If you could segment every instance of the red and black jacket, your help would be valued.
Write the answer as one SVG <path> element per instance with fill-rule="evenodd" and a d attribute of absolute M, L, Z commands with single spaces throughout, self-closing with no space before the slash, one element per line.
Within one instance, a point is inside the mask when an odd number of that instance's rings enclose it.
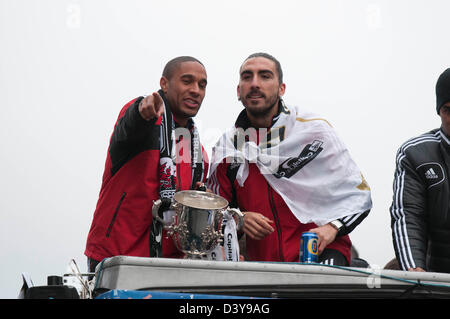
<path fill-rule="evenodd" d="M 138 110 L 138 106 L 143 97 L 139 97 L 126 104 L 120 112 L 111 137 L 99 197 L 86 243 L 85 255 L 90 258 L 99 261 L 105 258 L 120 255 L 146 257 L 150 257 L 150 249 L 149 238 L 152 221 L 152 210 L 153 201 L 159 198 L 159 188 L 160 130 L 161 118 L 147 121 L 142 118 Z M 190 161 L 177 161 L 177 191 L 191 189 L 192 170 Z M 179 258 L 184 255 L 175 248 L 173 241 L 163 234 L 163 257 Z M 205 169 L 201 181 L 206 182 L 207 170 L 207 155 L 202 146 Z M 176 141 L 182 143 L 189 141 Z M 185 147 L 180 149 L 190 149 Z"/>

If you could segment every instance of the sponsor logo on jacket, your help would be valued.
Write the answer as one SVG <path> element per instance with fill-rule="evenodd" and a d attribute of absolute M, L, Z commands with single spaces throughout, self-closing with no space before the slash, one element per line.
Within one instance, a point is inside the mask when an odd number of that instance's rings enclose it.
<path fill-rule="evenodd" d="M 315 140 L 311 143 L 306 145 L 301 152 L 297 157 L 293 157 L 286 160 L 279 166 L 278 171 L 274 175 L 275 177 L 280 178 L 284 177 L 289 178 L 298 172 L 302 168 L 311 161 L 323 150 L 322 146 L 323 142 L 319 140 Z"/>

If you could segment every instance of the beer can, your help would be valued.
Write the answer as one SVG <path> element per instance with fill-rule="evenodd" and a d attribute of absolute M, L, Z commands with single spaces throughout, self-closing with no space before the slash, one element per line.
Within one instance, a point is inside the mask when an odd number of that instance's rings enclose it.
<path fill-rule="evenodd" d="M 317 263 L 318 261 L 318 237 L 316 233 L 310 232 L 304 232 L 301 237 L 300 244 L 300 256 L 299 261 L 303 263 Z"/>

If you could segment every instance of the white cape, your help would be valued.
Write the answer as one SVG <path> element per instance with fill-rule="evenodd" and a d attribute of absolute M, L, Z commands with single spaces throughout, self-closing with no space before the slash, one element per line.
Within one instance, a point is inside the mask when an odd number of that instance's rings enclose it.
<path fill-rule="evenodd" d="M 228 131 L 222 136 L 214 147 L 211 162 L 211 176 L 222 161 L 232 162 L 233 160 L 241 163 L 237 173 L 236 179 L 240 186 L 243 186 L 248 176 L 248 163 L 255 163 L 267 181 L 282 197 L 292 212 L 301 223 L 308 223 L 312 222 L 320 226 L 337 219 L 369 210 L 372 206 L 370 189 L 364 179 L 359 169 L 352 159 L 347 149 L 328 122 L 311 113 L 303 112 L 297 108 L 284 106 L 284 110 L 280 114 L 267 135 L 265 130 L 260 136 L 270 136 L 257 144 L 251 137 L 252 133 L 250 129 L 244 132 L 241 128 L 234 128 Z M 233 146 L 237 138 L 237 147 Z M 245 135 L 250 138 L 245 140 Z"/>

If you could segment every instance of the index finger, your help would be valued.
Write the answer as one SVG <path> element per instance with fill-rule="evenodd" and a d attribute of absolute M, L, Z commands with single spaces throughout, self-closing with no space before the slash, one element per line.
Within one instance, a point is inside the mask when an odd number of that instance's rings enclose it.
<path fill-rule="evenodd" d="M 162 98 L 159 94 L 158 92 L 153 92 L 152 95 L 153 95 L 155 99 L 155 103 L 160 104 L 164 103 L 163 102 Z"/>
<path fill-rule="evenodd" d="M 153 99 L 153 107 L 157 118 L 161 116 L 164 112 L 164 108 L 163 105 L 164 103 L 162 98 L 157 92 L 153 92 L 155 93 L 152 93 Z"/>

